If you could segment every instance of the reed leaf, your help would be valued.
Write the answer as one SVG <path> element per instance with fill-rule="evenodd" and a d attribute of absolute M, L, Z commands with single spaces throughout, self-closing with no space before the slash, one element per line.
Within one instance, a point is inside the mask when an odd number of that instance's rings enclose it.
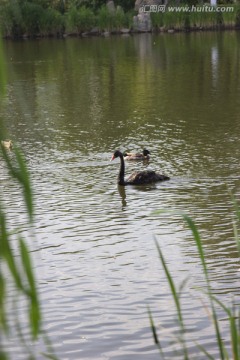
<path fill-rule="evenodd" d="M 49 358 L 53 360 L 59 360 L 59 358 L 54 354 L 54 350 L 52 346 L 51 340 L 49 339 L 48 335 L 44 329 L 42 329 L 41 333 L 43 337 L 44 342 L 47 348 L 47 352 L 42 352 L 41 354 L 45 357 Z"/>
<path fill-rule="evenodd" d="M 161 344 L 159 339 L 157 333 L 153 318 L 151 312 L 150 308 L 148 306 L 148 314 L 150 322 L 150 324 L 154 340 L 154 341 L 158 348 L 160 352 L 162 359 L 164 360 L 165 358 Z"/>
<path fill-rule="evenodd" d="M 205 354 L 206 358 L 212 360 L 216 360 L 212 355 L 211 357 L 211 353 L 210 355 L 202 345 L 196 344 L 196 345 L 199 349 L 199 350 Z"/>
<path fill-rule="evenodd" d="M 9 270 L 13 277 L 16 285 L 19 290 L 25 291 L 23 286 L 15 260 L 12 250 L 9 243 L 9 239 L 6 227 L 6 221 L 5 216 L 1 210 L 0 213 L 0 254 L 1 258 L 5 260 L 8 266 Z"/>
<path fill-rule="evenodd" d="M 169 271 L 165 260 L 161 250 L 158 243 L 157 242 L 155 238 L 155 241 L 160 259 L 166 275 L 168 281 L 169 287 L 170 285 L 171 292 L 173 296 L 177 311 L 178 319 L 182 329 L 184 328 L 183 318 L 182 318 L 180 302 L 176 288 L 171 275 Z"/>
<path fill-rule="evenodd" d="M 5 161 L 12 176 L 14 178 L 19 182 L 23 189 L 23 193 L 27 210 L 29 217 L 30 222 L 32 222 L 33 218 L 34 207 L 33 206 L 33 198 L 31 185 L 30 181 L 30 177 L 28 172 L 26 164 L 22 155 L 18 148 L 14 145 L 14 150 L 18 167 L 14 167 L 6 149 L 2 148 L 2 151 Z"/>
<path fill-rule="evenodd" d="M 154 339 L 155 344 L 159 345 L 160 344 L 156 330 L 152 316 L 150 309 L 148 307 L 148 313 L 150 321 L 150 323 Z"/>
<path fill-rule="evenodd" d="M 20 245 L 22 264 L 25 271 L 25 273 L 27 277 L 29 288 L 29 292 L 28 292 L 30 300 L 29 315 L 29 316 L 32 332 L 33 337 L 35 338 L 38 336 L 40 329 L 41 317 L 40 312 L 40 308 L 38 300 L 36 285 L 36 280 L 35 280 L 32 268 L 31 260 L 25 243 L 22 238 L 20 241 L 19 239 Z"/>
<path fill-rule="evenodd" d="M 31 186 L 30 182 L 30 178 L 25 161 L 20 151 L 16 148 L 15 151 L 17 161 L 19 166 L 19 170 L 17 178 L 22 185 L 26 204 L 30 220 L 31 222 L 33 219 L 33 199 Z"/>
<path fill-rule="evenodd" d="M 222 339 L 220 330 L 218 322 L 217 314 L 216 313 L 215 308 L 212 302 L 211 303 L 211 308 L 213 320 L 214 325 L 216 334 L 217 342 L 220 355 L 220 358 L 223 360 L 224 360 L 225 356 L 224 355 L 224 344 Z"/>
<path fill-rule="evenodd" d="M 6 314 L 5 309 L 5 305 L 6 287 L 5 280 L 1 273 L 0 274 L 0 325 L 4 330 L 6 334 L 8 331 L 8 326 Z"/>
<path fill-rule="evenodd" d="M 29 302 L 28 310 L 30 319 L 30 325 L 33 337 L 36 338 L 40 333 L 40 321 L 41 319 L 39 302 L 36 287 L 36 282 L 33 273 L 30 257 L 26 246 L 23 240 L 19 238 L 19 243 L 20 257 L 22 261 L 22 268 L 19 262 L 19 251 L 16 250 L 16 255 L 11 248 L 11 235 L 8 229 L 6 216 L 0 202 L 0 325 L 7 336 L 8 334 L 8 318 L 13 315 L 13 326 L 16 330 L 21 329 L 21 324 L 18 323 L 18 318 L 14 318 L 14 315 L 7 313 L 5 306 L 8 300 L 7 297 L 8 283 L 9 279 L 13 282 L 14 290 L 18 290 L 20 294 L 24 296 Z M 14 151 L 15 157 L 9 156 L 9 152 L 4 147 L 0 147 L 0 151 L 12 178 L 17 180 L 21 186 L 27 210 L 29 223 L 31 224 L 33 219 L 33 204 L 31 184 L 26 164 L 21 153 L 15 146 Z M 0 88 L 4 81 L 3 72 L 4 70 L 1 49 L 0 47 Z M 0 345 L 0 360 L 8 359 L 8 355 L 4 348 L 2 342 Z M 13 310 L 17 312 L 19 299 L 12 297 L 14 303 Z M 2 123 L 0 123 L 1 130 L 1 135 L 7 136 Z M 29 351 L 28 359 L 35 359 L 35 356 Z M 20 335 L 20 340 L 27 349 L 27 344 L 23 341 L 24 337 Z M 1 272 L 2 268 L 3 263 L 7 271 Z M 19 335 L 22 331 L 17 331 Z M 0 94 L 1 96 L 1 87 Z"/>
<path fill-rule="evenodd" d="M 240 208 L 235 196 L 233 194 L 230 190 L 229 193 L 231 198 L 231 202 L 232 201 L 235 213 L 238 220 L 240 221 Z"/>
<path fill-rule="evenodd" d="M 178 320 L 180 326 L 181 332 L 181 341 L 183 346 L 184 358 L 186 360 L 189 358 L 188 355 L 187 347 L 186 347 L 184 334 L 185 332 L 185 328 L 183 319 L 182 314 L 180 302 L 180 296 L 176 289 L 174 282 L 171 275 L 169 271 L 165 260 L 161 250 L 155 238 L 155 241 L 160 259 L 166 276 L 169 284 L 170 288 L 175 304 L 177 312 Z"/>
<path fill-rule="evenodd" d="M 195 224 L 193 220 L 187 215 L 183 213 L 182 215 L 192 232 L 196 243 L 202 265 L 208 291 L 208 295 L 210 299 L 211 303 L 211 308 L 213 321 L 215 329 L 216 336 L 221 359 L 224 360 L 224 345 L 222 340 L 217 316 L 214 305 L 212 299 L 211 289 L 210 284 L 207 267 L 206 263 L 201 239 L 199 233 Z"/>
<path fill-rule="evenodd" d="M 214 326 L 215 330 L 216 339 L 217 341 L 220 359 L 222 360 L 226 359 L 226 352 L 222 338 L 216 311 L 215 308 L 210 283 L 204 252 L 201 239 L 197 228 L 193 220 L 188 215 L 183 212 L 178 212 L 172 211 L 174 212 L 167 212 L 176 215 L 180 215 L 184 218 L 192 232 L 198 251 L 204 274 L 207 288 L 207 293 L 210 300 L 211 308 L 211 313 Z M 173 298 L 176 304 L 177 309 L 181 310 L 178 303 L 180 301 L 176 299 L 177 295 L 176 290 L 172 286 L 172 281 L 169 275 L 168 271 L 165 270 L 166 266 L 164 264 L 164 258 L 162 257 L 160 249 L 158 245 L 158 249 L 161 261 L 162 261 L 166 275 L 166 276 L 171 287 Z M 232 325 L 232 333 L 235 339 L 236 337 L 236 330 Z M 161 214 L 166 213 L 166 211 L 155 211 L 154 214 Z"/>
<path fill-rule="evenodd" d="M 194 222 L 187 214 L 183 213 L 182 214 L 183 218 L 184 218 L 192 232 L 193 235 L 197 246 L 200 258 L 203 268 L 206 281 L 209 287 L 210 282 L 209 280 L 207 268 L 205 260 L 204 253 L 200 236 L 196 226 Z"/>
<path fill-rule="evenodd" d="M 237 246 L 237 248 L 240 256 L 240 240 L 238 231 L 236 223 L 234 221 L 233 226 L 234 238 L 236 242 Z"/>
<path fill-rule="evenodd" d="M 240 356 L 239 350 L 240 342 L 239 343 L 240 337 L 239 339 L 240 334 L 238 325 L 237 320 L 238 322 L 238 318 L 235 313 L 235 307 L 233 304 L 233 310 L 230 309 L 221 302 L 218 298 L 213 295 L 211 295 L 212 299 L 223 309 L 228 316 L 230 328 L 231 337 L 232 353 L 232 359 L 235 360 L 239 360 Z"/>
<path fill-rule="evenodd" d="M 0 360 L 8 360 L 8 356 L 7 355 L 4 351 L 0 350 Z"/>
<path fill-rule="evenodd" d="M 240 240 L 239 233 L 237 225 L 240 221 L 240 209 L 237 201 L 236 200 L 235 196 L 233 195 L 231 191 L 229 191 L 231 199 L 231 200 L 233 204 L 235 215 L 235 217 L 233 221 L 233 226 L 234 238 L 236 242 L 238 251 L 240 257 Z"/>
<path fill-rule="evenodd" d="M 48 354 L 44 352 L 40 353 L 46 358 L 48 359 L 55 360 L 59 360 L 59 358 L 54 355 Z"/>

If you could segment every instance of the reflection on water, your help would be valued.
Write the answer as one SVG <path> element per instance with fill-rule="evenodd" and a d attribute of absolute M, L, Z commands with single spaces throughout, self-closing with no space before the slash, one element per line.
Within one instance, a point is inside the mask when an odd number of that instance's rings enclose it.
<path fill-rule="evenodd" d="M 1 104 L 0 115 L 5 120 L 10 136 L 16 144 L 20 145 L 26 157 L 34 188 L 36 208 L 36 233 L 37 241 L 34 245 L 35 265 L 44 312 L 45 326 L 61 359 L 83 359 L 160 359 L 153 342 L 147 312 L 147 305 L 151 308 L 169 357 L 173 358 L 174 347 L 166 334 L 176 331 L 174 308 L 167 283 L 160 265 L 154 239 L 157 238 L 177 285 L 189 278 L 182 299 L 192 357 L 200 358 L 194 342 L 196 338 L 216 359 L 218 355 L 212 328 L 195 286 L 204 284 L 200 263 L 192 235 L 181 217 L 168 214 L 156 215 L 155 210 L 169 210 L 184 211 L 194 217 L 202 237 L 215 293 L 224 301 L 239 297 L 239 262 L 232 229 L 232 203 L 228 192 L 229 188 L 239 197 L 240 188 L 238 168 L 240 153 L 238 144 L 240 131 L 238 118 L 240 109 L 239 60 L 239 33 L 176 34 L 176 36 L 146 34 L 132 37 L 121 37 L 15 42 L 5 42 L 5 53 L 8 72 L 7 92 Z M 170 175 L 171 181 L 147 186 L 118 186 L 116 180 L 120 164 L 108 161 L 115 149 L 139 151 L 145 147 L 151 151 L 150 163 L 126 162 L 126 177 L 134 171 L 148 168 Z M 1 161 L 0 187 L 4 196 L 10 225 L 22 225 L 24 234 L 29 235 L 24 224 L 26 220 L 22 214 L 22 198 Z M 16 360 L 25 359 L 25 355 L 14 340 L 8 344 Z M 227 339 L 227 324 L 223 318 L 221 325 Z"/>
<path fill-rule="evenodd" d="M 212 47 L 211 52 L 212 52 L 211 55 L 212 71 L 212 76 L 213 86 L 214 88 L 217 84 L 217 79 L 218 73 L 217 69 L 218 65 L 218 48 L 216 47 Z"/>
<path fill-rule="evenodd" d="M 125 187 L 123 186 L 118 185 L 118 190 L 120 197 L 121 195 L 122 206 L 122 210 L 124 210 L 124 209 L 127 205 L 126 194 Z"/>

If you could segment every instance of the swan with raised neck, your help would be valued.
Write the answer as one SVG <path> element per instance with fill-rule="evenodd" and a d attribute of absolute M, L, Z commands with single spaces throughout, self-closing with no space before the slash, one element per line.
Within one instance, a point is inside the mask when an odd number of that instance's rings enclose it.
<path fill-rule="evenodd" d="M 151 170 L 147 170 L 136 172 L 129 176 L 127 180 L 124 179 L 125 173 L 125 167 L 124 158 L 122 152 L 118 150 L 116 150 L 112 156 L 111 161 L 119 157 L 120 159 L 120 168 L 118 176 L 118 184 L 123 186 L 128 185 L 139 185 L 152 183 L 169 180 L 171 179 L 168 176 L 161 174 L 155 172 L 155 171 Z"/>

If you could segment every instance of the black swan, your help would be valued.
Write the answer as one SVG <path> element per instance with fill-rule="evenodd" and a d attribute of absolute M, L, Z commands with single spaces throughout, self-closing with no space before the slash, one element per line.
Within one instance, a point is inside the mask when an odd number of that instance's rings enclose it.
<path fill-rule="evenodd" d="M 150 152 L 146 149 L 144 149 L 142 153 L 131 153 L 125 152 L 123 155 L 125 160 L 149 160 L 150 158 Z"/>
<path fill-rule="evenodd" d="M 112 156 L 111 161 L 118 157 L 120 157 L 120 169 L 118 177 L 118 184 L 121 185 L 136 185 L 147 184 L 156 182 L 161 181 L 170 180 L 170 178 L 164 175 L 156 173 L 155 171 L 149 170 L 142 171 L 133 173 L 127 180 L 124 180 L 125 169 L 124 158 L 122 153 L 118 150 L 116 150 Z"/>

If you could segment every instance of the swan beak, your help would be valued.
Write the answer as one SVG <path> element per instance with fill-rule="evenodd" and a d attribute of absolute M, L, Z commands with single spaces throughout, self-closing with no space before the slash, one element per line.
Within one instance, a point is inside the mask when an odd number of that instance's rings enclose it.
<path fill-rule="evenodd" d="M 110 161 L 113 161 L 115 158 L 113 154 L 112 157 Z"/>

